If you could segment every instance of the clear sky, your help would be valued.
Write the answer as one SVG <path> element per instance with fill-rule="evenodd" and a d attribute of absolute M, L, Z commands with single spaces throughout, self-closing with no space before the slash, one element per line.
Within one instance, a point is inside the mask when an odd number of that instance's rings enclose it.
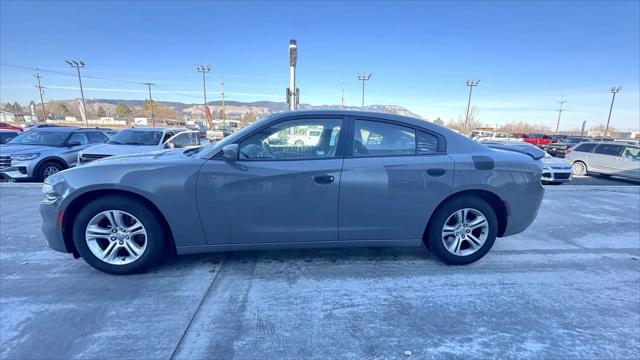
<path fill-rule="evenodd" d="M 194 63 L 212 64 L 215 70 L 209 75 L 208 100 L 219 100 L 219 76 L 224 75 L 226 99 L 246 101 L 283 101 L 288 81 L 288 40 L 296 38 L 299 46 L 298 81 L 303 104 L 339 104 L 341 87 L 344 82 L 346 104 L 359 105 L 361 87 L 355 76 L 359 72 L 374 73 L 367 86 L 367 104 L 399 104 L 429 119 L 439 117 L 448 120 L 464 114 L 468 92 L 465 79 L 481 78 L 472 100 L 481 121 L 492 125 L 513 121 L 529 121 L 555 127 L 557 103 L 563 93 L 567 100 L 561 129 L 577 129 L 585 119 L 588 127 L 606 122 L 613 85 L 624 87 L 617 96 L 611 125 L 617 128 L 640 128 L 640 1 L 441 2 L 237 2 L 233 3 L 196 1 L 59 2 L 1 1 L 0 101 L 38 102 L 32 71 L 12 66 L 41 67 L 47 100 L 80 97 L 76 78 L 64 59 L 83 60 L 87 65 L 83 72 L 86 98 L 145 99 L 146 87 L 135 82 L 155 82 L 154 99 L 198 103 L 202 97 L 202 77 L 194 69 Z"/>

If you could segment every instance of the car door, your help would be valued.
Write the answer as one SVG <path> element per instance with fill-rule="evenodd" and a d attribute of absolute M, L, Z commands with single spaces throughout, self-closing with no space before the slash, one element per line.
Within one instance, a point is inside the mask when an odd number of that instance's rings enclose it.
<path fill-rule="evenodd" d="M 591 171 L 609 174 L 613 174 L 617 171 L 616 168 L 620 156 L 624 147 L 623 145 L 610 143 L 600 143 L 595 148 L 593 152 L 587 154 L 588 170 Z"/>
<path fill-rule="evenodd" d="M 70 166 L 75 166 L 78 161 L 78 152 L 88 147 L 91 143 L 89 135 L 89 132 L 83 131 L 77 131 L 72 133 L 69 137 L 66 142 L 67 144 L 78 143 L 78 145 L 67 147 L 64 152 L 60 155 L 66 162 Z"/>
<path fill-rule="evenodd" d="M 623 176 L 638 179 L 640 179 L 640 147 L 634 146 L 625 146 L 621 156 L 617 160 L 617 173 Z"/>
<path fill-rule="evenodd" d="M 338 196 L 342 162 L 343 125 L 344 119 L 338 116 L 329 118 L 305 117 L 294 117 L 277 120 L 251 133 L 236 142 L 239 146 L 239 160 L 231 162 L 220 156 L 206 162 L 201 169 L 197 183 L 198 193 L 198 205 L 204 231 L 210 244 L 293 243 L 337 241 Z M 289 140 L 309 128 L 321 128 L 322 134 L 315 143 L 297 145 Z"/>
<path fill-rule="evenodd" d="M 430 215 L 436 206 L 451 193 L 454 165 L 452 160 L 446 153 L 444 138 L 438 134 L 404 124 L 388 122 L 369 118 L 354 118 L 351 123 L 348 146 L 343 166 L 340 189 L 339 236 L 341 241 L 360 240 L 384 240 L 409 239 L 416 240 L 421 238 Z"/>

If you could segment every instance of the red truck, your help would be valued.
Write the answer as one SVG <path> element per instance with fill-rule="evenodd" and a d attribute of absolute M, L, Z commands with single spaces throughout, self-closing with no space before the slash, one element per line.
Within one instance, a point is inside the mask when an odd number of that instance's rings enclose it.
<path fill-rule="evenodd" d="M 545 148 L 551 143 L 551 137 L 547 135 L 543 134 L 513 134 L 517 137 L 520 138 L 524 141 L 531 144 L 539 147 L 544 149 Z"/>

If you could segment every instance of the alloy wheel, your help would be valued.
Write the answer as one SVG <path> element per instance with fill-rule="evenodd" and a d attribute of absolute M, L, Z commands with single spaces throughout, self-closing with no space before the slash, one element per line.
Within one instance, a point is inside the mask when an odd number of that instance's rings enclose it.
<path fill-rule="evenodd" d="M 483 213 L 475 209 L 467 208 L 457 210 L 446 219 L 442 231 L 442 240 L 445 247 L 450 253 L 459 256 L 468 256 L 478 251 L 483 245 L 487 239 L 489 232 L 489 225 L 487 219 Z"/>
<path fill-rule="evenodd" d="M 147 245 L 147 233 L 145 228 L 142 223 L 134 216 L 126 212 L 119 210 L 106 210 L 95 215 L 89 222 L 85 231 L 85 239 L 90 250 L 98 259 L 109 264 L 116 265 L 124 265 L 132 263 L 141 257 L 145 252 Z"/>
<path fill-rule="evenodd" d="M 46 166 L 43 172 L 44 176 L 45 179 L 50 176 L 54 174 L 59 172 L 61 170 L 55 165 L 50 165 Z"/>

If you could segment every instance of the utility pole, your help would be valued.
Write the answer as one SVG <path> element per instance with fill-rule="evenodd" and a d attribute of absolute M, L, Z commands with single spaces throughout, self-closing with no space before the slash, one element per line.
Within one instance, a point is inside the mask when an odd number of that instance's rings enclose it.
<path fill-rule="evenodd" d="M 583 121 L 581 129 L 580 136 L 584 136 L 584 132 L 586 124 L 586 120 L 584 121 Z"/>
<path fill-rule="evenodd" d="M 88 113 L 86 107 L 85 99 L 84 97 L 83 88 L 80 71 L 80 68 L 84 68 L 85 66 L 84 61 L 66 60 L 64 61 L 72 67 L 76 68 L 78 76 L 80 86 L 82 101 L 83 111 L 85 115 L 85 124 L 88 128 Z"/>
<path fill-rule="evenodd" d="M 604 136 L 608 136 L 609 130 L 610 121 L 615 98 L 616 94 L 623 88 L 619 86 L 615 87 L 615 86 L 611 88 L 612 98 L 606 127 Z"/>
<path fill-rule="evenodd" d="M 224 98 L 224 81 L 222 75 L 220 79 L 221 97 L 221 108 L 223 125 L 226 126 L 226 119 L 225 121 L 226 116 Z"/>
<path fill-rule="evenodd" d="M 465 123 L 465 131 L 468 131 L 469 114 L 470 108 L 470 104 L 472 93 L 473 87 L 477 86 L 480 81 L 481 80 L 472 79 L 474 80 L 467 80 L 465 85 L 469 87 L 469 92 L 468 103 L 466 112 Z"/>
<path fill-rule="evenodd" d="M 206 79 L 205 75 L 211 71 L 212 67 L 211 65 L 196 64 L 195 67 L 196 71 L 202 73 L 203 81 L 203 92 L 204 98 L 205 116 L 207 116 L 207 107 L 206 86 Z M 209 122 L 209 118 L 208 116 L 207 118 L 207 122 Z M 209 126 L 212 125 L 208 123 L 207 125 Z"/>
<path fill-rule="evenodd" d="M 46 88 L 41 85 L 41 76 L 37 70 L 34 76 L 37 79 L 38 85 L 35 87 L 39 89 L 39 93 L 41 101 L 41 105 L 42 115 L 43 117 L 42 122 L 46 122 L 46 115 L 43 98 L 43 89 L 45 89 Z"/>
<path fill-rule="evenodd" d="M 149 102 L 151 113 L 152 125 L 154 128 L 156 124 L 155 123 L 154 110 L 152 97 L 151 92 L 151 86 L 153 86 L 156 84 L 150 82 L 144 83 L 144 84 L 148 86 L 149 98 Z"/>
<path fill-rule="evenodd" d="M 341 91 L 342 89 L 341 96 L 341 109 L 345 108 L 344 107 L 344 83 L 342 83 L 342 87 Z"/>
<path fill-rule="evenodd" d="M 559 130 L 559 126 L 561 117 L 561 113 L 564 111 L 563 108 L 563 104 L 566 103 L 566 99 L 565 101 L 563 94 L 561 97 L 561 99 L 559 102 L 560 106 L 558 110 L 557 109 L 558 113 L 557 125 L 556 127 L 555 134 L 558 134 Z"/>
<path fill-rule="evenodd" d="M 371 73 L 361 73 L 363 74 L 358 74 L 358 77 L 357 77 L 359 81 L 362 81 L 362 96 L 361 107 L 364 108 L 365 88 L 365 82 L 370 80 L 372 75 Z"/>

